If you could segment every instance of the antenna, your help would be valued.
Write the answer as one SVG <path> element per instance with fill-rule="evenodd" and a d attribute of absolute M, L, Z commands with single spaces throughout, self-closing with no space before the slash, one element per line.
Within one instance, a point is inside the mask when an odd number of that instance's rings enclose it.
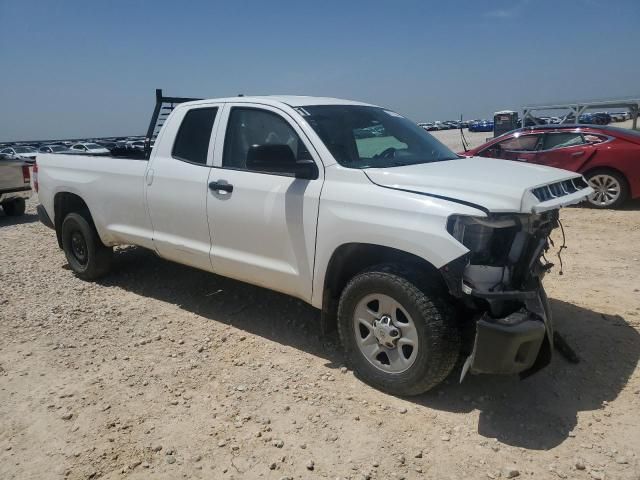
<path fill-rule="evenodd" d="M 464 135 L 463 130 L 462 122 L 463 120 L 463 116 L 461 113 L 460 118 L 459 126 L 460 128 L 461 140 L 465 153 L 466 151 L 467 153 L 469 144 Z"/>

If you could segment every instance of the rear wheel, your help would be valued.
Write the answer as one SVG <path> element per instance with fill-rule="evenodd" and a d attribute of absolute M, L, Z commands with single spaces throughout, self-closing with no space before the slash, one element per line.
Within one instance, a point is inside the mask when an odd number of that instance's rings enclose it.
<path fill-rule="evenodd" d="M 65 255 L 72 270 L 81 278 L 85 280 L 93 280 L 105 275 L 110 269 L 112 253 L 112 249 L 104 245 L 99 238 L 94 226 L 82 215 L 78 213 L 70 213 L 65 218 L 62 225 L 62 244 Z"/>
<path fill-rule="evenodd" d="M 594 193 L 588 197 L 588 202 L 592 207 L 601 209 L 610 208 L 618 208 L 628 199 L 629 195 L 628 185 L 624 176 L 615 171 L 607 169 L 599 169 L 588 173 L 586 177 L 589 184 L 594 190 Z"/>
<path fill-rule="evenodd" d="M 22 198 L 15 198 L 15 199 L 2 203 L 2 207 L 4 211 L 7 216 L 20 216 L 24 214 L 26 207 L 26 201 Z"/>
<path fill-rule="evenodd" d="M 425 392 L 445 379 L 455 365 L 460 349 L 460 333 L 456 325 L 453 313 L 443 300 L 444 291 L 432 285 L 426 277 L 397 265 L 380 265 L 355 276 L 345 288 L 341 297 L 338 312 L 339 334 L 349 363 L 360 378 L 375 387 L 396 395 L 415 395 Z"/>

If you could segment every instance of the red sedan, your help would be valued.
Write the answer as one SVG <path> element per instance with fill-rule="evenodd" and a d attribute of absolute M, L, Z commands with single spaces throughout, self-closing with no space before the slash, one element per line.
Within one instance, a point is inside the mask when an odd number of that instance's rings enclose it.
<path fill-rule="evenodd" d="M 583 174 L 595 191 L 587 201 L 595 208 L 615 208 L 621 206 L 627 199 L 640 197 L 640 132 L 632 130 L 606 126 L 580 125 L 542 125 L 518 129 L 498 137 L 480 146 L 460 154 L 466 156 L 478 156 L 528 162 L 565 169 Z"/>

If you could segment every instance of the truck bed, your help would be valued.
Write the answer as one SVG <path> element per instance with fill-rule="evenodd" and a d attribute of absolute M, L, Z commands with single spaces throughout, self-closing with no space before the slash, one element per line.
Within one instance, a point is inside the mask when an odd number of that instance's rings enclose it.
<path fill-rule="evenodd" d="M 113 156 L 78 154 L 42 154 L 37 156 L 37 163 L 39 167 L 40 200 L 48 212 L 54 212 L 54 206 L 58 192 L 66 192 L 79 195 L 88 206 L 93 216 L 99 234 L 103 243 L 110 245 L 134 243 L 151 248 L 150 235 L 151 226 L 145 209 L 144 190 L 144 179 L 148 163 L 146 159 Z M 125 225 L 136 225 L 135 229 Z"/>
<path fill-rule="evenodd" d="M 22 167 L 28 165 L 22 160 L 18 159 L 0 158 L 0 194 L 5 193 L 29 190 L 30 188 L 30 184 L 25 182 Z"/>

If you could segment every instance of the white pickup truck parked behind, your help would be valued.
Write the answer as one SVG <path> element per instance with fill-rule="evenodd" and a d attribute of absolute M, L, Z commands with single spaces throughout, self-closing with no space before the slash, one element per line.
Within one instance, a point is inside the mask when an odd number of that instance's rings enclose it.
<path fill-rule="evenodd" d="M 484 158 L 460 158 L 417 125 L 393 111 L 362 103 L 328 98 L 284 97 L 238 97 L 181 103 L 168 116 L 147 159 L 78 155 L 38 155 L 37 164 L 41 220 L 54 229 L 71 268 L 80 278 L 92 280 L 108 272 L 114 245 L 131 244 L 151 249 L 163 258 L 295 296 L 319 309 L 325 329 L 336 324 L 348 361 L 360 378 L 381 389 L 399 395 L 419 394 L 438 384 L 451 372 L 461 352 L 464 329 L 474 329 L 462 373 L 532 373 L 550 362 L 553 334 L 550 313 L 540 280 L 550 265 L 542 261 L 551 231 L 558 226 L 559 207 L 583 200 L 592 191 L 580 175 L 559 169 Z"/>
<path fill-rule="evenodd" d="M 18 156 L 6 154 L 0 154 L 0 205 L 7 216 L 19 216 L 25 214 L 26 200 L 31 196 L 31 177 L 28 163 L 22 158 Z"/>

